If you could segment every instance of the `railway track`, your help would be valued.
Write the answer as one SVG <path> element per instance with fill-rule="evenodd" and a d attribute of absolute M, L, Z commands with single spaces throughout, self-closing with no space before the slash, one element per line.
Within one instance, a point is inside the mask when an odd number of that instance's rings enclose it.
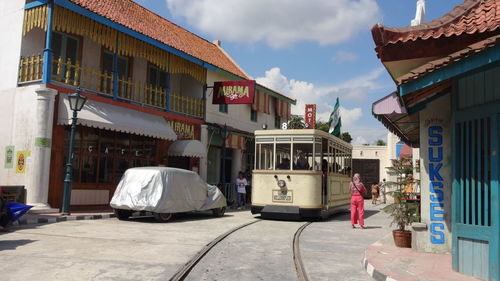
<path fill-rule="evenodd" d="M 198 253 L 175 273 L 168 281 L 183 281 L 195 267 L 202 258 L 213 248 L 219 243 L 231 234 L 239 230 L 255 223 L 259 222 L 261 221 L 257 220 L 252 222 L 240 225 L 222 234 L 202 248 Z M 299 243 L 301 234 L 304 229 L 312 223 L 310 222 L 304 224 L 295 232 L 293 242 L 293 258 L 296 270 L 298 281 L 307 281 L 309 280 L 301 258 L 300 251 Z"/>

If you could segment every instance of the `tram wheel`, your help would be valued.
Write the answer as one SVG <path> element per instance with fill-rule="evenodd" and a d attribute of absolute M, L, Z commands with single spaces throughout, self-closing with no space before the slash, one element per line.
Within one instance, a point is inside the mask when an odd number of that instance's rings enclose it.
<path fill-rule="evenodd" d="M 224 216 L 226 208 L 227 207 L 222 207 L 220 208 L 212 209 L 212 212 L 215 217 L 220 217 Z"/>
<path fill-rule="evenodd" d="M 153 213 L 155 220 L 159 222 L 165 222 L 169 221 L 172 217 L 172 213 Z"/>

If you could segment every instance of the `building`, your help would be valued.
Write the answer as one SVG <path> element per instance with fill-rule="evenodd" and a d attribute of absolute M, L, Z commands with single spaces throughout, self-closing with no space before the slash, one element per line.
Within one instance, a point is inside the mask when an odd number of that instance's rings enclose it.
<path fill-rule="evenodd" d="M 206 143 L 210 125 L 206 125 L 207 111 L 213 111 L 207 96 L 207 88 L 215 81 L 249 79 L 238 66 L 219 46 L 195 35 L 129 0 L 98 1 L 88 0 L 51 0 L 29 1 L 16 0 L 2 2 L 0 13 L 1 33 L 5 42 L 0 59 L 0 94 L 4 101 L 0 106 L 0 127 L 3 131 L 0 156 L 5 161 L 0 170 L 0 185 L 20 185 L 26 188 L 27 202 L 42 210 L 61 207 L 69 134 L 72 112 L 68 105 L 68 94 L 77 91 L 77 86 L 88 99 L 78 118 L 73 159 L 73 188 L 71 199 L 71 210 L 109 208 L 108 204 L 118 180 L 127 168 L 139 166 L 164 165 L 184 168 L 206 173 Z M 232 131 L 244 131 L 251 140 L 253 128 L 234 122 Z M 233 140 L 232 133 L 227 138 Z"/>
<path fill-rule="evenodd" d="M 487 280 L 500 280 L 500 214 L 499 185 L 500 165 L 497 151 L 500 144 L 500 59 L 500 0 L 467 0 L 439 19 L 412 27 L 390 28 L 376 24 L 372 29 L 377 55 L 396 83 L 397 90 L 374 104 L 373 114 L 391 131 L 409 145 L 420 148 L 421 212 L 422 222 L 413 226 L 413 248 L 418 251 L 433 252 L 450 252 L 452 256 L 452 266 L 457 271 Z"/>

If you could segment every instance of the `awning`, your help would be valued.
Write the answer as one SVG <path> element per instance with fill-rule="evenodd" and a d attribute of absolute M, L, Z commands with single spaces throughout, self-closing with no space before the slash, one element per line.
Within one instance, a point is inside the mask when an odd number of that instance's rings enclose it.
<path fill-rule="evenodd" d="M 171 144 L 168 151 L 168 155 L 173 156 L 179 156 L 192 157 L 205 158 L 207 155 L 207 151 L 204 145 L 200 141 L 196 140 L 179 140 Z"/>
<path fill-rule="evenodd" d="M 158 116 L 121 107 L 92 100 L 87 100 L 82 110 L 78 114 L 78 119 L 77 124 L 90 127 L 128 133 L 175 141 L 177 137 L 175 133 L 162 116 Z M 71 124 L 72 111 L 66 94 L 59 95 L 59 112 L 57 124 L 62 125 L 67 125 Z"/>
<path fill-rule="evenodd" d="M 372 113 L 378 120 L 382 122 L 387 129 L 396 135 L 404 142 L 413 147 L 419 147 L 420 132 L 419 129 L 420 121 L 418 112 L 413 114 L 409 114 L 406 109 L 401 103 L 400 97 L 397 92 L 394 92 L 372 104 Z"/>

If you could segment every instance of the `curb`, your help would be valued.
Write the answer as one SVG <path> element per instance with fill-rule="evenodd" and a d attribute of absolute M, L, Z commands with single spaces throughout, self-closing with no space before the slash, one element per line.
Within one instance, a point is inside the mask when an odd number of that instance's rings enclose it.
<path fill-rule="evenodd" d="M 22 226 L 26 225 L 45 224 L 61 222 L 67 221 L 86 220 L 91 220 L 104 219 L 113 218 L 117 216 L 114 214 L 104 214 L 102 215 L 82 215 L 76 216 L 58 217 L 48 218 L 26 219 L 21 219 L 16 221 L 12 223 L 12 226 Z"/>
<path fill-rule="evenodd" d="M 370 264 L 366 258 L 366 249 L 365 252 L 363 259 L 363 267 L 368 274 L 369 276 L 378 281 L 398 281 L 384 274 L 379 271 L 371 264 Z"/>

